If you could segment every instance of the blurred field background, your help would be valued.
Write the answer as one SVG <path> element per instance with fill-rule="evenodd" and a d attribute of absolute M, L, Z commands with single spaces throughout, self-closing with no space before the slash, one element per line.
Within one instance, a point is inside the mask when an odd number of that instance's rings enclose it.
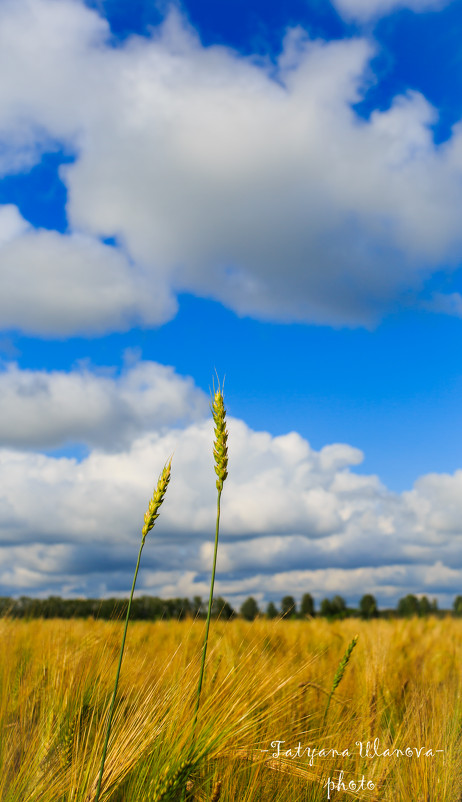
<path fill-rule="evenodd" d="M 265 620 L 213 621 L 200 714 L 192 748 L 191 729 L 204 621 L 132 622 L 128 637 L 101 799 L 113 802 L 168 800 L 316 801 L 328 798 L 327 779 L 360 782 L 362 776 L 376 787 L 372 790 L 330 792 L 331 799 L 400 800 L 404 802 L 458 802 L 462 797 L 461 704 L 462 622 L 458 619 L 429 617 L 400 620 Z M 92 620 L 16 620 L 1 618 L 0 795 L 1 802 L 92 802 L 106 718 L 119 651 L 122 623 Z M 375 740 L 380 740 L 379 750 L 422 747 L 445 750 L 432 757 L 361 757 L 355 743 Z M 284 750 L 301 746 L 350 751 L 350 757 L 315 757 L 312 767 L 308 756 L 284 757 Z M 355 634 L 359 638 L 323 724 L 325 708 L 339 662 Z M 280 758 L 272 757 L 272 741 L 283 741 Z"/>

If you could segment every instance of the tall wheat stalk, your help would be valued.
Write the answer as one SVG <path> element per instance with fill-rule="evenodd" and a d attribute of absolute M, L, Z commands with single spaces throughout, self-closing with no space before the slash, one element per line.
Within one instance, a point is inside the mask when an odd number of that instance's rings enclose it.
<path fill-rule="evenodd" d="M 218 546 L 221 496 L 224 482 L 228 475 L 228 454 L 227 443 L 228 433 L 226 427 L 226 412 L 222 390 L 220 384 L 212 397 L 211 410 L 215 426 L 214 430 L 215 436 L 213 452 L 215 465 L 217 496 L 217 507 L 214 552 L 211 581 L 205 632 L 197 694 L 192 732 L 194 738 L 194 732 L 196 726 L 204 674 L 212 606 Z"/>
<path fill-rule="evenodd" d="M 148 508 L 144 516 L 144 525 L 142 529 L 142 536 L 127 610 L 117 670 L 110 708 L 105 740 L 104 744 L 101 764 L 95 798 L 94 802 L 98 802 L 100 794 L 105 762 L 113 717 L 118 685 L 124 650 L 133 596 L 140 564 L 141 556 L 147 534 L 153 527 L 159 515 L 158 511 L 164 499 L 171 473 L 171 458 L 159 476 L 157 486 L 149 503 Z"/>

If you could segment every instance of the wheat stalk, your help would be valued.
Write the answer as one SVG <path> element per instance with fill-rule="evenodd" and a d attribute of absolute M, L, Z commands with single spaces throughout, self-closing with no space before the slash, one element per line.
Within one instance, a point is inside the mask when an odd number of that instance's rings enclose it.
<path fill-rule="evenodd" d="M 226 426 L 226 412 L 222 390 L 219 384 L 212 398 L 211 410 L 215 426 L 214 430 L 215 436 L 213 451 L 215 465 L 217 496 L 217 507 L 214 552 L 211 581 L 205 632 L 200 672 L 193 726 L 193 738 L 197 719 L 204 674 L 213 596 L 216 569 L 220 516 L 220 506 L 223 484 L 228 475 L 228 453 L 227 442 L 228 434 Z"/>
<path fill-rule="evenodd" d="M 140 564 L 141 556 L 147 534 L 152 529 L 159 514 L 158 511 L 163 502 L 168 485 L 170 480 L 172 459 L 170 458 L 159 477 L 156 488 L 150 501 L 144 517 L 144 525 L 142 528 L 142 537 L 127 610 L 115 682 L 110 708 L 101 764 L 95 798 L 94 802 L 98 802 L 100 794 L 106 756 L 115 704 L 116 696 L 127 632 L 130 613 L 134 591 Z"/>

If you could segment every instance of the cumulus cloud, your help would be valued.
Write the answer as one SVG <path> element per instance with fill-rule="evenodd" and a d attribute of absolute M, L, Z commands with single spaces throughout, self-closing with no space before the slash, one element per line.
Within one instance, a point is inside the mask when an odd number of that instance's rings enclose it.
<path fill-rule="evenodd" d="M 6 363 L 0 374 L 0 445 L 21 448 L 53 448 L 69 443 L 78 443 L 113 451 L 127 445 L 144 430 L 156 430 L 202 417 L 208 408 L 208 401 L 205 395 L 195 387 L 192 380 L 178 376 L 173 369 L 153 362 L 144 361 L 129 365 L 117 376 L 107 370 L 96 373 L 83 365 L 72 371 L 21 370 L 16 363 Z"/>
<path fill-rule="evenodd" d="M 27 222 L 21 215 L 17 207 L 11 204 L 0 205 L 0 247 L 19 237 L 31 228 Z"/>
<path fill-rule="evenodd" d="M 4 329 L 19 328 L 26 333 L 52 336 L 82 333 L 102 334 L 108 330 L 125 330 L 136 322 L 154 325 L 165 322 L 176 312 L 176 302 L 162 278 L 149 275 L 138 265 L 133 265 L 122 251 L 85 234 L 75 233 L 64 235 L 54 231 L 31 229 L 20 216 L 15 206 L 0 207 L 0 256 L 2 267 L 0 274 L 0 315 Z"/>
<path fill-rule="evenodd" d="M 357 19 L 362 21 L 384 16 L 396 10 L 406 8 L 416 12 L 424 12 L 438 10 L 449 4 L 453 0 L 331 0 L 340 13 L 348 19 Z"/>
<path fill-rule="evenodd" d="M 445 293 L 435 292 L 428 301 L 423 302 L 422 307 L 431 312 L 441 313 L 456 317 L 462 317 L 462 296 L 459 292 Z"/>
<path fill-rule="evenodd" d="M 448 143 L 435 147 L 430 129 L 436 112 L 417 91 L 397 97 L 389 109 L 374 112 L 368 122 L 357 117 L 351 107 L 362 95 L 374 48 L 363 38 L 329 42 L 311 41 L 302 30 L 289 31 L 277 67 L 220 46 L 204 47 L 176 10 L 147 38 L 134 36 L 115 47 L 109 40 L 108 23 L 78 0 L 5 0 L 0 6 L 0 170 L 26 169 L 43 150 L 60 142 L 75 152 L 75 161 L 61 169 L 68 192 L 68 216 L 72 233 L 65 237 L 49 232 L 21 232 L 1 249 L 8 277 L 2 290 L 4 324 L 46 334 L 123 329 L 135 322 L 156 326 L 175 314 L 175 294 L 182 290 L 217 299 L 240 314 L 271 320 L 371 326 L 405 297 L 408 303 L 435 270 L 460 263 L 462 240 L 458 213 L 462 200 L 462 127 L 456 126 Z M 40 276 L 56 287 L 47 299 L 40 294 Z M 99 240 L 114 237 L 118 247 L 103 245 Z M 41 302 L 33 309 L 31 286 Z M 82 296 L 91 299 L 85 310 Z"/>
<path fill-rule="evenodd" d="M 164 527 L 180 541 L 192 533 L 200 537 L 213 529 L 215 514 L 215 488 L 211 449 L 213 430 L 211 421 L 202 421 L 180 429 L 151 431 L 133 440 L 128 448 L 112 453 L 94 450 L 81 462 L 68 458 L 56 458 L 41 454 L 4 450 L 0 452 L 0 469 L 6 471 L 3 486 L 6 521 L 19 510 L 22 531 L 68 542 L 80 532 L 82 537 L 91 540 L 104 531 L 111 531 L 114 541 L 122 542 L 129 532 L 136 531 L 136 521 L 145 506 L 146 482 L 158 473 L 169 455 L 175 452 L 175 480 L 169 488 L 170 505 L 163 510 Z M 223 500 L 223 537 L 233 539 L 253 534 L 282 533 L 295 528 L 312 538 L 324 537 L 343 528 L 338 499 L 328 491 L 337 469 L 321 467 L 322 452 L 315 451 L 296 433 L 274 438 L 263 432 L 253 432 L 241 420 L 230 420 L 230 455 L 234 468 L 227 482 L 227 493 Z M 361 453 L 351 448 L 351 461 L 357 462 Z M 39 515 L 37 504 L 45 510 Z M 23 503 L 27 495 L 31 501 L 27 504 Z M 301 445 L 305 453 L 303 457 L 299 452 Z M 40 398 L 34 401 L 40 409 Z"/>
<path fill-rule="evenodd" d="M 144 553 L 139 591 L 165 596 L 206 595 L 211 563 L 216 500 L 211 444 L 214 431 L 210 420 L 202 418 L 203 395 L 196 393 L 198 419 L 173 428 L 169 421 L 184 414 L 184 401 L 194 399 L 194 388 L 158 366 L 140 363 L 118 378 L 77 373 L 73 375 L 21 373 L 15 366 L 6 375 L 6 393 L 21 406 L 21 391 L 32 422 L 45 410 L 41 394 L 48 383 L 51 412 L 45 427 L 52 431 L 52 418 L 67 390 L 88 398 L 88 414 L 64 402 L 63 418 L 70 432 L 73 425 L 90 440 L 102 408 L 125 428 L 126 442 L 110 452 L 105 441 L 82 460 L 3 447 L 0 451 L 0 579 L 2 593 L 127 594 L 144 511 L 165 460 L 174 452 L 173 476 L 161 514 Z M 217 592 L 236 602 L 249 593 L 262 600 L 277 599 L 289 591 L 298 597 L 308 591 L 317 597 L 340 592 L 354 602 L 364 592 L 375 592 L 383 605 L 408 592 L 433 594 L 446 601 L 458 591 L 462 574 L 462 473 L 422 476 L 410 491 L 400 494 L 390 492 L 375 476 L 359 475 L 353 470 L 362 461 L 362 452 L 346 444 L 333 444 L 316 451 L 296 432 L 276 437 L 250 429 L 242 420 L 229 419 L 230 472 L 222 499 L 222 520 Z M 158 411 L 143 430 L 130 409 L 135 402 Z M 128 425 L 113 400 L 114 382 L 128 409 Z M 170 397 L 169 410 L 158 401 L 161 386 Z M 63 422 L 60 418 L 55 425 L 58 433 Z"/>

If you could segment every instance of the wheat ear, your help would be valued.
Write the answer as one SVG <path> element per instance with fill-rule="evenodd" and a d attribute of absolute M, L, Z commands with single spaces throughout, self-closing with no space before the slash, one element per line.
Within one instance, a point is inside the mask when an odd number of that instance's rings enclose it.
<path fill-rule="evenodd" d="M 342 680 L 347 666 L 354 648 L 355 648 L 359 636 L 355 636 L 350 643 L 338 666 L 333 682 L 333 686 L 329 695 L 323 719 L 323 727 L 326 720 L 332 697 Z"/>
<path fill-rule="evenodd" d="M 213 790 L 212 795 L 210 799 L 210 802 L 219 802 L 219 801 L 221 794 L 221 789 L 222 785 L 221 781 L 218 780 L 215 784 Z"/>
<path fill-rule="evenodd" d="M 144 524 L 142 528 L 142 536 L 127 611 L 114 688 L 110 708 L 101 764 L 95 798 L 94 802 L 99 802 L 100 792 L 104 769 L 105 762 L 116 698 L 118 684 L 124 650 L 132 601 L 136 582 L 140 564 L 141 556 L 147 534 L 152 529 L 159 514 L 158 511 L 163 502 L 168 485 L 170 480 L 172 459 L 170 458 L 159 477 L 155 491 L 150 501 L 144 517 Z"/>
<path fill-rule="evenodd" d="M 149 502 L 148 508 L 144 516 L 144 525 L 142 529 L 142 541 L 144 546 L 144 541 L 148 532 L 154 527 L 155 521 L 159 516 L 158 510 L 163 502 L 171 474 L 171 466 L 172 458 L 166 464 L 160 476 L 155 490 L 152 497 Z"/>
<path fill-rule="evenodd" d="M 160 802 L 164 799 L 174 790 L 175 786 L 179 784 L 188 773 L 190 769 L 194 766 L 194 762 L 188 760 L 184 760 L 179 765 L 168 777 L 170 769 L 168 765 L 159 779 L 152 798 L 152 802 Z"/>

